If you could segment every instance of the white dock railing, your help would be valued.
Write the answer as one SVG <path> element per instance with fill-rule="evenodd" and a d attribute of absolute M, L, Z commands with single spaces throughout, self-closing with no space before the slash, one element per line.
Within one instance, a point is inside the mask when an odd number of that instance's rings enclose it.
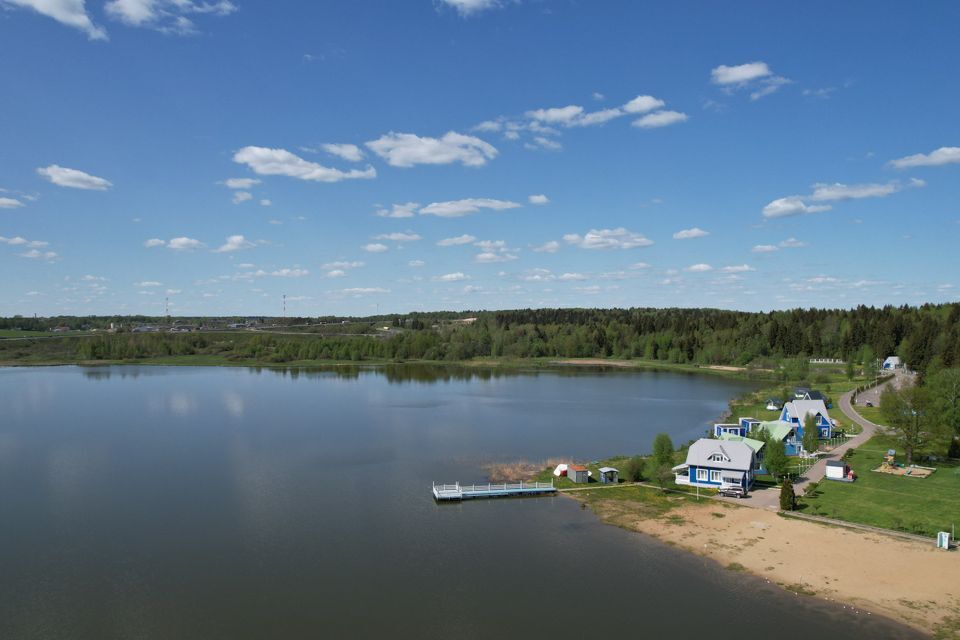
<path fill-rule="evenodd" d="M 495 483 L 462 485 L 458 482 L 453 484 L 441 484 L 433 483 L 433 492 L 435 496 L 460 496 L 480 494 L 517 493 L 523 493 L 529 491 L 542 491 L 555 489 L 553 480 L 549 482 Z"/>

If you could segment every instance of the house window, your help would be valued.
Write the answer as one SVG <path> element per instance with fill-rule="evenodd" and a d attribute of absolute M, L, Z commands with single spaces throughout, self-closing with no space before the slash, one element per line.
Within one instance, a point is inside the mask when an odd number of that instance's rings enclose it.
<path fill-rule="evenodd" d="M 710 482 L 717 483 L 721 483 L 721 476 L 722 472 L 719 470 L 710 470 Z"/>
<path fill-rule="evenodd" d="M 714 453 L 709 456 L 708 460 L 718 462 L 729 462 L 729 458 L 720 453 Z"/>
<path fill-rule="evenodd" d="M 708 481 L 708 469 L 698 468 L 696 478 L 697 476 L 697 481 Z"/>

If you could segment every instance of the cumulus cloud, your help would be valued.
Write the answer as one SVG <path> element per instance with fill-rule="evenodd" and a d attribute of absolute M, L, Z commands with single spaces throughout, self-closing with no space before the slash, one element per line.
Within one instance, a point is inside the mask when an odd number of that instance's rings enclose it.
<path fill-rule="evenodd" d="M 488 143 L 476 137 L 450 131 L 440 138 L 424 137 L 409 133 L 400 133 L 390 132 L 375 140 L 367 142 L 366 146 L 392 166 L 406 168 L 421 164 L 449 164 L 458 162 L 466 166 L 477 167 L 485 164 L 497 156 L 498 150 Z"/>
<path fill-rule="evenodd" d="M 438 276 L 434 276 L 432 280 L 440 282 L 453 282 L 462 281 L 470 278 L 461 272 L 455 272 Z"/>
<path fill-rule="evenodd" d="M 224 16 L 235 12 L 238 8 L 229 0 L 219 0 L 195 2 L 191 0 L 109 0 L 105 5 L 105 10 L 110 17 L 131 26 L 150 28 L 166 34 L 189 35 L 197 33 L 196 25 L 189 16 L 202 14 Z"/>
<path fill-rule="evenodd" d="M 785 240 L 784 240 L 779 243 L 779 247 L 786 248 L 798 248 L 807 246 L 807 243 L 799 240 L 793 237 L 791 237 Z"/>
<path fill-rule="evenodd" d="M 468 198 L 459 200 L 432 203 L 419 210 L 420 215 L 435 215 L 441 217 L 459 217 L 477 212 L 484 208 L 498 211 L 521 207 L 517 202 L 485 198 Z"/>
<path fill-rule="evenodd" d="M 269 272 L 270 276 L 276 277 L 297 278 L 309 275 L 309 270 L 298 268 L 282 268 Z"/>
<path fill-rule="evenodd" d="M 159 247 L 166 245 L 166 241 L 158 238 L 152 238 L 144 241 L 144 246 L 148 248 Z"/>
<path fill-rule="evenodd" d="M 423 238 L 419 234 L 408 232 L 395 232 L 391 233 L 386 233 L 375 236 L 374 239 L 381 240 L 388 240 L 398 242 L 411 242 L 420 240 Z"/>
<path fill-rule="evenodd" d="M 775 245 L 757 245 L 753 247 L 751 251 L 755 253 L 768 253 L 777 251 L 778 247 Z"/>
<path fill-rule="evenodd" d="M 686 121 L 690 118 L 687 114 L 675 111 L 664 110 L 666 111 L 660 111 L 646 115 L 632 122 L 632 126 L 640 128 L 659 128 Z"/>
<path fill-rule="evenodd" d="M 702 237 L 710 235 L 710 233 L 697 227 L 693 227 L 693 228 L 681 230 L 673 234 L 673 239 L 689 239 Z"/>
<path fill-rule="evenodd" d="M 321 268 L 325 270 L 337 270 L 357 268 L 365 266 L 365 263 L 361 261 L 334 261 L 322 265 Z"/>
<path fill-rule="evenodd" d="M 794 195 L 774 200 L 767 204 L 763 209 L 762 215 L 766 218 L 775 218 L 816 213 L 831 210 L 831 205 L 807 205 L 801 196 Z"/>
<path fill-rule="evenodd" d="M 272 201 L 268 199 L 261 199 L 258 203 L 262 206 L 272 206 Z"/>
<path fill-rule="evenodd" d="M 8 238 L 0 236 L 0 243 L 7 244 L 13 246 L 24 246 L 30 248 L 42 248 L 48 246 L 50 242 L 34 240 L 32 241 L 19 236 Z"/>
<path fill-rule="evenodd" d="M 569 273 L 564 273 L 558 277 L 558 280 L 563 281 L 582 281 L 587 279 L 586 275 L 579 273 L 575 273 L 567 272 Z"/>
<path fill-rule="evenodd" d="M 342 277 L 346 276 L 346 271 L 339 269 L 335 269 L 328 271 L 325 275 L 329 278 L 335 278 Z"/>
<path fill-rule="evenodd" d="M 577 105 L 569 105 L 565 107 L 548 108 L 532 110 L 525 112 L 527 117 L 537 121 L 549 124 L 568 124 L 573 123 L 584 111 L 584 107 Z"/>
<path fill-rule="evenodd" d="M 58 256 L 57 252 L 49 251 L 41 251 L 37 249 L 31 249 L 27 252 L 16 254 L 20 257 L 31 259 L 41 259 L 49 261 L 55 260 Z"/>
<path fill-rule="evenodd" d="M 455 9 L 462 17 L 468 17 L 474 14 L 501 6 L 501 0 L 439 0 L 444 4 Z"/>
<path fill-rule="evenodd" d="M 236 191 L 233 196 L 232 200 L 234 204 L 239 204 L 251 200 L 253 197 L 251 193 L 243 191 Z"/>
<path fill-rule="evenodd" d="M 372 253 L 379 253 L 384 252 L 388 250 L 387 246 L 381 243 L 368 243 L 361 248 L 366 251 Z"/>
<path fill-rule="evenodd" d="M 557 241 L 548 241 L 541 245 L 534 247 L 533 252 L 553 253 L 557 252 L 560 248 L 561 244 Z"/>
<path fill-rule="evenodd" d="M 924 154 L 920 153 L 893 160 L 889 164 L 895 168 L 902 169 L 924 166 L 939 166 L 954 163 L 960 163 L 960 147 L 941 147 L 928 154 Z"/>
<path fill-rule="evenodd" d="M 530 204 L 539 205 L 544 205 L 550 202 L 549 198 L 543 194 L 536 194 L 528 196 L 528 200 Z"/>
<path fill-rule="evenodd" d="M 341 293 L 357 296 L 376 294 L 382 294 L 389 293 L 391 290 L 380 287 L 358 287 L 354 288 L 348 288 L 340 290 Z"/>
<path fill-rule="evenodd" d="M 24 206 L 22 202 L 14 198 L 4 197 L 0 197 L 0 209 L 4 208 L 9 209 L 16 208 Z"/>
<path fill-rule="evenodd" d="M 442 239 L 436 243 L 439 246 L 447 247 L 468 244 L 476 241 L 476 237 L 468 234 L 464 234 L 459 236 Z"/>
<path fill-rule="evenodd" d="M 236 152 L 233 158 L 234 162 L 246 165 L 256 173 L 262 175 L 281 175 L 309 181 L 314 181 L 331 183 L 349 179 L 371 179 L 376 177 L 376 170 L 370 166 L 363 170 L 355 169 L 347 171 L 326 167 L 314 162 L 308 161 L 284 149 L 278 149 L 254 146 L 247 146 Z"/>
<path fill-rule="evenodd" d="M 222 183 L 230 189 L 249 189 L 254 186 L 261 183 L 261 180 L 253 178 L 229 178 Z"/>
<path fill-rule="evenodd" d="M 504 240 L 497 240 L 493 241 L 487 240 L 482 240 L 474 243 L 474 245 L 481 249 L 481 252 L 475 256 L 475 262 L 482 263 L 497 263 L 506 262 L 518 259 L 518 256 L 509 248 Z"/>
<path fill-rule="evenodd" d="M 97 190 L 101 191 L 106 190 L 113 186 L 111 182 L 103 178 L 95 176 L 79 170 L 64 167 L 54 164 L 46 167 L 42 167 L 35 170 L 38 174 L 57 186 L 88 190 Z"/>
<path fill-rule="evenodd" d="M 766 63 L 759 61 L 732 66 L 721 65 L 711 70 L 711 79 L 713 83 L 725 88 L 729 92 L 741 89 L 749 89 L 751 101 L 773 93 L 783 86 L 792 82 L 788 79 L 774 74 Z"/>
<path fill-rule="evenodd" d="M 344 144 L 328 143 L 321 146 L 326 152 L 349 162 L 358 162 L 362 160 L 364 156 L 363 152 L 357 145 L 351 144 Z"/>
<path fill-rule="evenodd" d="M 637 262 L 629 266 L 629 269 L 636 270 L 648 269 L 651 265 L 647 263 L 643 262 Z"/>
<path fill-rule="evenodd" d="M 615 229 L 592 229 L 582 236 L 578 234 L 565 234 L 562 239 L 569 244 L 585 249 L 629 249 L 648 246 L 654 243 L 641 234 L 620 227 Z"/>
<path fill-rule="evenodd" d="M 648 95 L 639 95 L 622 106 L 623 111 L 628 114 L 636 114 L 649 112 L 661 108 L 666 105 L 664 101 Z"/>
<path fill-rule="evenodd" d="M 704 263 L 699 263 L 690 266 L 685 269 L 686 271 L 691 272 L 708 272 L 713 270 L 713 267 L 711 265 Z"/>
<path fill-rule="evenodd" d="M 721 272 L 730 274 L 731 273 L 741 273 L 755 271 L 755 269 L 749 265 L 745 264 L 735 265 L 726 266 L 720 269 Z"/>
<path fill-rule="evenodd" d="M 252 248 L 255 246 L 254 243 L 247 241 L 243 235 L 231 235 L 226 238 L 226 242 L 214 251 L 220 253 L 231 252 Z"/>
<path fill-rule="evenodd" d="M 134 284 L 138 287 L 158 287 L 162 286 L 162 283 L 157 281 L 142 281 Z"/>
<path fill-rule="evenodd" d="M 53 19 L 60 23 L 83 31 L 90 40 L 107 40 L 108 38 L 106 30 L 94 24 L 85 9 L 85 0 L 4 0 L 7 4 L 31 9 L 40 14 Z"/>
<path fill-rule="evenodd" d="M 187 251 L 205 247 L 204 243 L 203 243 L 198 240 L 187 237 L 177 237 L 170 240 L 166 244 L 167 248 L 178 251 Z"/>
<path fill-rule="evenodd" d="M 381 217 L 400 218 L 406 218 L 413 217 L 416 209 L 420 206 L 419 203 L 413 202 L 409 202 L 402 204 L 393 204 L 391 209 L 381 208 L 376 211 L 376 215 Z"/>

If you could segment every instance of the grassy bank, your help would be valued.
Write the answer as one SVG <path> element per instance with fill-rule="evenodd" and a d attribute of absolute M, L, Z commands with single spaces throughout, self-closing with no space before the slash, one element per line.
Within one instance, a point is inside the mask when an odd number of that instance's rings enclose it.
<path fill-rule="evenodd" d="M 880 465 L 883 453 L 897 446 L 894 440 L 887 436 L 877 435 L 852 452 L 848 462 L 859 477 L 854 483 L 842 483 L 823 480 L 803 500 L 804 512 L 854 522 L 932 536 L 938 531 L 951 531 L 951 526 L 960 524 L 960 461 L 943 461 L 929 465 L 937 467 L 937 471 L 924 479 L 890 475 L 871 471 Z"/>

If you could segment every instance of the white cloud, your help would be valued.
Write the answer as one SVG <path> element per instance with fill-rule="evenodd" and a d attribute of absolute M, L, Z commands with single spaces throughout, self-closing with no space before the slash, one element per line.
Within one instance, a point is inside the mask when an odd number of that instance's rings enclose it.
<path fill-rule="evenodd" d="M 831 205 L 807 205 L 803 200 L 801 196 L 794 195 L 774 200 L 767 204 L 763 209 L 763 216 L 766 218 L 775 218 L 816 213 L 831 210 Z"/>
<path fill-rule="evenodd" d="M 481 166 L 498 155 L 497 148 L 478 138 L 450 131 L 441 138 L 421 137 L 414 134 L 390 132 L 373 141 L 367 142 L 366 146 L 392 166 L 408 168 L 420 164 L 449 164 L 459 162 L 466 166 Z"/>
<path fill-rule="evenodd" d="M 108 40 L 106 30 L 94 24 L 86 12 L 84 0 L 4 0 L 8 4 L 32 9 L 40 14 L 53 19 L 62 24 L 79 29 L 85 33 L 90 40 Z"/>
<path fill-rule="evenodd" d="M 486 120 L 473 127 L 473 130 L 488 133 L 494 133 L 502 130 L 503 125 L 500 121 L 494 120 Z"/>
<path fill-rule="evenodd" d="M 526 112 L 527 117 L 540 122 L 551 124 L 560 124 L 569 125 L 576 121 L 584 111 L 583 106 L 573 105 L 569 105 L 565 107 L 551 108 L 531 110 Z"/>
<path fill-rule="evenodd" d="M 556 241 L 548 241 L 541 245 L 534 247 L 533 250 L 535 252 L 556 253 L 560 248 L 560 243 Z"/>
<path fill-rule="evenodd" d="M 485 198 L 468 198 L 459 200 L 432 203 L 419 210 L 420 215 L 435 215 L 441 217 L 458 217 L 478 212 L 482 208 L 492 209 L 497 211 L 521 207 L 517 202 Z"/>
<path fill-rule="evenodd" d="M 170 240 L 166 245 L 169 249 L 180 251 L 186 251 L 202 248 L 206 245 L 198 240 L 187 237 L 178 237 Z"/>
<path fill-rule="evenodd" d="M 455 9 L 461 16 L 466 17 L 476 13 L 495 8 L 498 8 L 501 4 L 500 0 L 441 0 L 442 3 Z"/>
<path fill-rule="evenodd" d="M 317 163 L 308 161 L 284 149 L 277 149 L 253 146 L 247 146 L 236 152 L 233 158 L 234 162 L 246 165 L 256 173 L 262 175 L 282 175 L 303 180 L 325 182 L 331 183 L 349 179 L 371 179 L 376 177 L 376 170 L 370 166 L 363 170 L 355 169 L 348 171 L 325 167 Z"/>
<path fill-rule="evenodd" d="M 58 186 L 88 190 L 106 190 L 113 186 L 111 182 L 103 178 L 98 177 L 79 170 L 63 167 L 55 164 L 40 168 L 35 171 L 52 183 Z"/>
<path fill-rule="evenodd" d="M 632 122 L 632 126 L 643 128 L 656 128 L 663 127 L 688 120 L 689 116 L 684 113 L 666 110 L 668 111 L 660 111 L 646 115 Z"/>
<path fill-rule="evenodd" d="M 261 180 L 253 178 L 231 178 L 224 181 L 225 186 L 231 189 L 249 189 L 255 185 L 260 184 Z"/>
<path fill-rule="evenodd" d="M 436 244 L 444 247 L 462 245 L 471 243 L 475 241 L 476 237 L 468 234 L 464 234 L 459 236 L 447 238 L 440 240 Z"/>
<path fill-rule="evenodd" d="M 783 248 L 795 248 L 804 247 L 808 244 L 793 237 L 792 237 L 780 242 L 779 246 Z"/>
<path fill-rule="evenodd" d="M 755 253 L 768 253 L 777 251 L 778 247 L 774 245 L 755 245 L 751 251 Z"/>
<path fill-rule="evenodd" d="M 230 252 L 252 248 L 255 246 L 254 243 L 247 241 L 243 235 L 233 235 L 227 237 L 225 243 L 214 251 L 220 253 Z"/>
<path fill-rule="evenodd" d="M 164 240 L 157 238 L 152 238 L 144 241 L 144 246 L 148 248 L 158 247 L 162 246 L 166 246 L 166 242 Z"/>
<path fill-rule="evenodd" d="M 261 199 L 258 203 L 262 206 L 272 206 L 272 201 L 268 199 Z"/>
<path fill-rule="evenodd" d="M 251 200 L 253 197 L 251 193 L 244 191 L 236 191 L 233 195 L 232 200 L 234 204 L 239 204 Z"/>
<path fill-rule="evenodd" d="M 506 262 L 518 259 L 518 256 L 509 248 L 504 240 L 498 240 L 494 241 L 486 240 L 482 240 L 474 243 L 474 245 L 481 249 L 481 252 L 475 256 L 475 262 L 482 263 L 497 263 Z"/>
<path fill-rule="evenodd" d="M 9 209 L 12 208 L 16 208 L 24 206 L 23 203 L 16 199 L 7 197 L 0 197 L 0 209 L 5 208 Z"/>
<path fill-rule="evenodd" d="M 388 240 L 398 242 L 411 242 L 420 240 L 423 238 L 419 234 L 408 232 L 395 232 L 391 233 L 381 234 L 374 237 L 374 239 L 381 240 Z"/>
<path fill-rule="evenodd" d="M 793 83 L 792 81 L 786 78 L 779 76 L 773 76 L 760 82 L 762 86 L 750 93 L 750 99 L 754 101 L 771 94 L 775 92 L 785 85 Z"/>
<path fill-rule="evenodd" d="M 625 113 L 619 108 L 614 107 L 584 114 L 570 123 L 570 126 L 591 126 L 604 123 L 611 120 L 621 117 Z"/>
<path fill-rule="evenodd" d="M 691 272 L 708 272 L 713 270 L 713 267 L 711 265 L 704 263 L 699 263 L 690 266 L 685 269 L 686 271 Z"/>
<path fill-rule="evenodd" d="M 564 273 L 558 277 L 559 280 L 564 281 L 582 281 L 587 279 L 586 275 L 579 273 Z"/>
<path fill-rule="evenodd" d="M 43 252 L 36 249 L 31 249 L 23 253 L 16 254 L 21 257 L 31 259 L 42 259 L 50 261 L 55 260 L 58 256 L 57 252 L 49 251 Z"/>
<path fill-rule="evenodd" d="M 734 66 L 721 65 L 711 70 L 712 83 L 720 85 L 743 84 L 771 75 L 771 71 L 766 63 L 758 61 Z"/>
<path fill-rule="evenodd" d="M 109 16 L 130 26 L 151 28 L 166 34 L 189 35 L 197 33 L 196 27 L 188 15 L 205 14 L 224 16 L 234 12 L 238 9 L 230 0 L 220 0 L 195 2 L 191 0 L 109 0 L 105 5 L 105 10 Z"/>
<path fill-rule="evenodd" d="M 434 276 L 432 280 L 440 282 L 453 282 L 462 281 L 470 278 L 461 272 L 455 272 L 438 276 Z"/>
<path fill-rule="evenodd" d="M 629 249 L 648 246 L 654 243 L 641 234 L 629 231 L 623 227 L 615 229 L 592 229 L 583 236 L 576 234 L 567 234 L 562 237 L 568 243 L 586 249 Z"/>
<path fill-rule="evenodd" d="M 605 99 L 605 95 L 599 92 L 593 92 L 591 97 L 595 100 L 600 101 Z"/>
<path fill-rule="evenodd" d="M 412 260 L 408 262 L 408 266 L 415 268 L 423 267 L 426 263 L 422 260 Z"/>
<path fill-rule="evenodd" d="M 624 113 L 633 114 L 644 113 L 661 108 L 666 105 L 664 101 L 648 95 L 639 95 L 622 106 Z"/>
<path fill-rule="evenodd" d="M 11 238 L 0 236 L 0 243 L 4 243 L 13 246 L 24 246 L 28 248 L 41 248 L 49 246 L 49 242 L 35 240 L 31 241 L 20 236 L 16 236 Z"/>
<path fill-rule="evenodd" d="M 335 269 L 328 271 L 325 275 L 329 278 L 335 278 L 342 277 L 346 276 L 346 271 L 339 269 Z"/>
<path fill-rule="evenodd" d="M 364 156 L 363 152 L 357 145 L 351 144 L 342 144 L 328 143 L 321 146 L 328 153 L 347 161 L 354 162 L 358 162 L 362 160 Z"/>
<path fill-rule="evenodd" d="M 551 282 L 557 278 L 550 270 L 542 268 L 533 268 L 518 276 L 519 279 L 526 282 Z"/>
<path fill-rule="evenodd" d="M 142 281 L 134 284 L 138 287 L 158 287 L 162 286 L 162 283 L 157 281 Z"/>
<path fill-rule="evenodd" d="M 341 292 L 345 294 L 358 296 L 374 294 L 381 294 L 390 293 L 389 289 L 378 287 L 359 287 L 357 288 L 352 288 L 342 289 Z"/>
<path fill-rule="evenodd" d="M 376 215 L 381 217 L 402 218 L 414 217 L 414 211 L 420 206 L 419 203 L 413 202 L 408 202 L 403 204 L 393 204 L 391 209 L 382 208 L 376 211 Z"/>
<path fill-rule="evenodd" d="M 379 253 L 384 252 L 388 250 L 387 246 L 381 243 L 370 243 L 363 246 L 363 250 L 373 253 Z"/>
<path fill-rule="evenodd" d="M 182 290 L 178 289 L 174 289 L 170 288 L 172 289 L 167 289 L 165 292 L 166 295 L 176 295 L 182 293 Z"/>
<path fill-rule="evenodd" d="M 755 271 L 755 269 L 749 265 L 745 264 L 735 265 L 726 266 L 720 269 L 721 272 L 726 273 L 741 273 Z"/>
<path fill-rule="evenodd" d="M 561 143 L 544 136 L 535 136 L 532 142 L 524 144 L 525 148 L 533 150 L 540 149 L 544 149 L 552 151 L 558 151 L 563 148 Z"/>
<path fill-rule="evenodd" d="M 334 261 L 322 265 L 321 268 L 325 270 L 338 269 L 346 269 L 359 268 L 365 266 L 365 263 L 361 261 Z"/>
<path fill-rule="evenodd" d="M 889 164 L 897 169 L 901 169 L 924 166 L 939 166 L 954 163 L 960 163 L 960 147 L 941 147 L 928 154 L 916 154 L 893 160 Z"/>
<path fill-rule="evenodd" d="M 89 282 L 103 282 L 109 280 L 104 277 L 87 274 L 80 278 L 82 281 Z"/>
<path fill-rule="evenodd" d="M 282 268 L 270 272 L 269 275 L 276 277 L 281 277 L 294 278 L 309 276 L 309 270 L 298 268 Z"/>
<path fill-rule="evenodd" d="M 710 235 L 710 232 L 701 229 L 697 227 L 693 227 L 693 228 L 681 230 L 673 234 L 673 239 L 689 239 L 702 237 Z"/>
<path fill-rule="evenodd" d="M 848 185 L 838 183 L 828 184 L 820 183 L 813 185 L 814 191 L 810 199 L 816 201 L 828 201 L 880 197 L 884 197 L 897 192 L 902 188 L 899 183 L 893 182 L 884 184 L 870 184 Z"/>
<path fill-rule="evenodd" d="M 648 269 L 651 265 L 647 263 L 643 262 L 637 262 L 629 266 L 629 269 L 636 270 Z"/>
<path fill-rule="evenodd" d="M 528 200 L 530 204 L 539 205 L 544 205 L 550 202 L 549 198 L 543 194 L 536 194 L 528 196 Z"/>

